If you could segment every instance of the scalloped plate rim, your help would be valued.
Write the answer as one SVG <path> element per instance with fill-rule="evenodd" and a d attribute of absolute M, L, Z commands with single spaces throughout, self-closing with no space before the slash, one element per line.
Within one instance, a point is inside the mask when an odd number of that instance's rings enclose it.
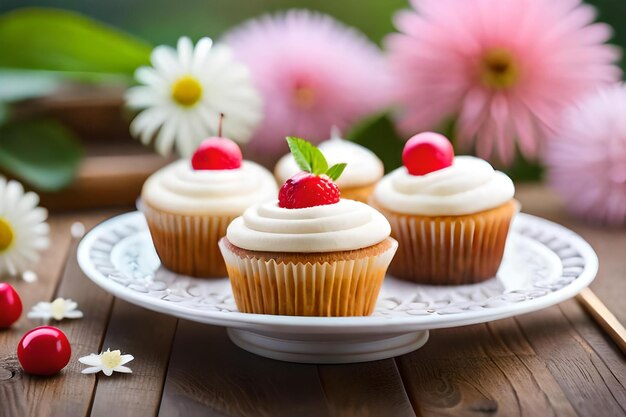
<path fill-rule="evenodd" d="M 598 268 L 598 258 L 591 246 L 578 234 L 565 227 L 551 221 L 521 212 L 517 217 L 540 222 L 563 235 L 567 235 L 569 243 L 577 249 L 585 260 L 584 271 L 572 283 L 560 289 L 543 296 L 503 306 L 448 315 L 426 315 L 407 317 L 313 317 L 249 314 L 236 312 L 202 311 L 168 302 L 135 292 L 109 279 L 96 270 L 89 257 L 89 249 L 104 230 L 129 218 L 143 216 L 140 212 L 134 211 L 112 217 L 98 224 L 83 237 L 78 246 L 77 257 L 79 265 L 87 277 L 102 289 L 127 302 L 158 312 L 202 323 L 242 329 L 290 334 L 334 334 L 346 332 L 366 334 L 387 334 L 463 326 L 507 318 L 540 310 L 557 304 L 573 297 L 590 284 L 596 276 Z"/>

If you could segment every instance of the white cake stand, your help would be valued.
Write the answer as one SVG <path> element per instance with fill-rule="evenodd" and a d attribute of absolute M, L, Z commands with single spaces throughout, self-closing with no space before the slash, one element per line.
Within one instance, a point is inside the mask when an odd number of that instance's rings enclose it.
<path fill-rule="evenodd" d="M 419 348 L 428 341 L 428 330 L 487 322 L 539 310 L 571 298 L 591 283 L 597 273 L 598 261 L 593 249 L 578 235 L 563 227 L 537 217 L 521 214 L 514 221 L 502 265 L 496 277 L 483 283 L 463 286 L 439 287 L 411 284 L 388 276 L 385 280 L 374 314 L 368 317 L 343 317 L 333 318 L 278 316 L 239 313 L 236 308 L 228 279 L 197 279 L 176 274 L 161 267 L 143 215 L 137 211 L 112 218 L 97 226 L 84 237 L 78 248 L 78 262 L 87 276 L 104 290 L 131 303 L 156 311 L 189 320 L 227 327 L 229 336 L 236 345 L 255 354 L 279 360 L 306 363 L 346 363 L 378 360 L 403 354 Z"/>

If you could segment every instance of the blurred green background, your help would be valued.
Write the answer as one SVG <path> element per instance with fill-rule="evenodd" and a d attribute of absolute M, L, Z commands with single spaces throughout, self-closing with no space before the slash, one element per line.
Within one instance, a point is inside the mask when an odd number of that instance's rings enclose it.
<path fill-rule="evenodd" d="M 40 121 L 40 134 L 32 135 L 32 121 L 19 124 L 11 119 L 12 109 L 9 104 L 26 98 L 49 94 L 60 76 L 87 81 L 132 82 L 132 73 L 137 66 L 147 63 L 152 45 L 165 44 L 174 45 L 180 36 L 186 35 L 196 40 L 205 35 L 218 40 L 224 32 L 248 19 L 267 13 L 292 8 L 302 8 L 320 11 L 358 29 L 378 43 L 394 29 L 392 18 L 395 12 L 409 6 L 407 0 L 178 0 L 1 0 L 0 5 L 0 166 L 38 189 L 54 191 L 69 185 L 81 158 L 80 145 L 72 133 L 54 121 Z M 386 115 L 375 115 L 347 132 L 349 138 L 374 150 L 390 170 L 399 165 L 403 141 Z M 611 42 L 626 50 L 626 0 L 593 0 L 588 2 L 598 8 L 598 19 L 613 26 L 615 34 Z M 504 170 L 516 180 L 542 180 L 542 168 L 535 163 L 529 163 L 519 158 L 514 165 Z M 70 10 L 128 33 L 131 37 L 112 31 L 71 15 L 41 11 L 32 13 L 6 14 L 27 7 L 38 7 Z M 41 149 L 40 157 L 33 159 L 32 148 Z M 44 69 L 50 72 L 25 72 L 20 69 Z"/>
<path fill-rule="evenodd" d="M 407 0 L 216 0 L 85 0 L 4 0 L 0 4 L 0 11 L 5 12 L 17 8 L 31 6 L 54 7 L 77 11 L 127 31 L 154 44 L 166 43 L 172 45 L 179 36 L 186 35 L 196 39 L 202 36 L 218 37 L 232 26 L 263 13 L 296 7 L 317 10 L 334 16 L 340 20 L 361 30 L 377 43 L 388 33 L 394 30 L 391 19 L 394 12 L 409 5 Z M 600 15 L 598 19 L 613 25 L 616 34 L 613 42 L 623 47 L 626 46 L 626 0 L 594 0 L 589 2 L 597 7 Z"/>

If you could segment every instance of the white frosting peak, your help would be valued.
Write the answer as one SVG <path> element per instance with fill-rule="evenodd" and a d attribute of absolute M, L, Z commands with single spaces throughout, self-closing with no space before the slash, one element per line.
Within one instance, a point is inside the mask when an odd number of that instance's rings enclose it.
<path fill-rule="evenodd" d="M 452 166 L 421 176 L 414 176 L 409 174 L 405 167 L 400 167 L 383 178 L 377 186 L 374 195 L 377 202 L 389 210 L 401 213 L 431 216 L 444 215 L 466 215 L 494 208 L 513 198 L 515 190 L 512 180 L 503 173 L 495 170 L 489 163 L 481 159 L 469 156 L 456 156 Z"/>
<path fill-rule="evenodd" d="M 217 213 L 225 215 L 239 215 L 252 204 L 275 199 L 277 194 L 277 186 L 275 180 L 269 171 L 254 162 L 243 160 L 241 168 L 229 170 L 194 170 L 189 160 L 180 160 L 169 165 L 156 172 L 145 182 L 142 192 L 142 198 L 148 203 L 168 211 L 185 214 L 206 214 Z"/>
<path fill-rule="evenodd" d="M 383 215 L 368 205 L 356 201 L 342 199 L 339 203 L 300 209 L 288 209 L 279 207 L 277 201 L 255 205 L 247 209 L 242 216 L 235 219 L 228 227 L 227 238 L 234 245 L 243 249 L 256 251 L 314 253 L 343 251 L 360 249 L 380 243 L 390 235 L 390 225 Z"/>
<path fill-rule="evenodd" d="M 336 182 L 339 187 L 357 187 L 372 184 L 379 180 L 384 174 L 384 168 L 382 163 L 378 157 L 371 151 L 364 147 L 349 141 L 336 137 L 321 143 L 318 147 L 324 155 L 331 166 L 337 163 L 347 163 L 347 167 L 341 176 Z M 283 183 L 301 170 L 297 165 L 292 155 L 288 153 L 280 159 L 275 168 L 275 174 L 279 182 Z"/>

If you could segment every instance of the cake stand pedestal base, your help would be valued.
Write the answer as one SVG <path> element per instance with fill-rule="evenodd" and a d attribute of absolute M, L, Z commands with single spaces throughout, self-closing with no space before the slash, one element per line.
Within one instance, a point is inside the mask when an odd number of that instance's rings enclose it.
<path fill-rule="evenodd" d="M 402 334 L 381 335 L 327 334 L 322 335 L 308 334 L 285 334 L 266 332 L 260 332 L 229 328 L 227 330 L 230 338 L 237 346 L 252 353 L 272 359 L 290 362 L 321 364 L 333 364 L 367 362 L 389 358 L 404 354 L 419 349 L 427 342 L 429 335 L 428 330 Z"/>

